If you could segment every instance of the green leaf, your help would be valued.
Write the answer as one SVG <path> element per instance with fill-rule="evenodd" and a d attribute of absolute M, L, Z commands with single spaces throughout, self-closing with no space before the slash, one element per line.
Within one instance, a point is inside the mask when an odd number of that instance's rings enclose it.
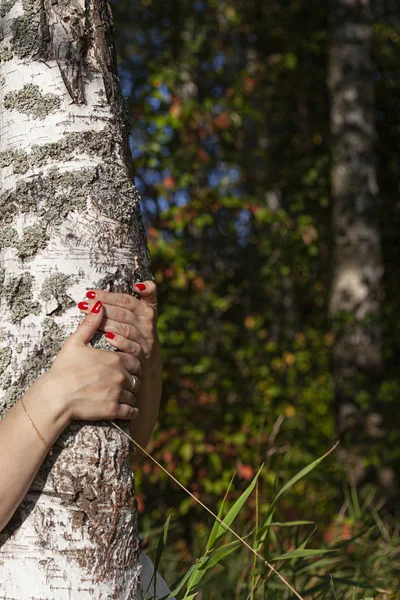
<path fill-rule="evenodd" d="M 324 554 L 335 552 L 335 550 L 324 550 L 302 549 L 299 549 L 292 551 L 279 556 L 272 559 L 274 561 L 282 560 L 286 560 L 300 558 L 304 558 Z"/>
<path fill-rule="evenodd" d="M 320 464 L 325 458 L 335 450 L 339 442 L 337 442 L 334 447 L 325 454 L 304 468 L 286 483 L 281 489 L 275 498 L 272 504 L 274 506 L 281 495 L 301 479 L 304 477 Z"/>
<path fill-rule="evenodd" d="M 236 540 L 215 550 L 212 553 L 209 557 L 207 563 L 204 568 L 208 570 L 220 562 L 229 555 L 241 546 L 241 542 Z"/>
<path fill-rule="evenodd" d="M 207 552 L 211 551 L 215 543 L 219 527 L 219 521 L 215 520 L 207 542 L 206 549 Z M 231 479 L 223 500 L 219 509 L 217 516 L 222 519 L 223 508 L 228 494 L 235 478 L 235 473 Z"/>
<path fill-rule="evenodd" d="M 259 537 L 261 537 L 269 528 L 274 527 L 293 527 L 307 525 L 314 525 L 315 527 L 315 522 L 311 521 L 290 521 L 288 522 L 275 522 L 267 523 L 260 528 L 258 532 Z"/>
<path fill-rule="evenodd" d="M 231 508 L 223 519 L 222 523 L 218 523 L 218 527 L 215 538 L 216 540 L 226 532 L 227 528 L 223 525 L 230 527 L 234 520 L 253 491 L 257 482 L 259 476 L 265 464 L 262 465 L 252 481 L 248 487 L 238 499 Z"/>
<path fill-rule="evenodd" d="M 195 587 L 201 580 L 206 572 L 204 569 L 203 565 L 208 561 L 208 557 L 202 557 L 197 560 L 195 564 L 187 585 L 187 590 L 183 600 L 187 600 L 187 593 L 193 590 Z"/>
<path fill-rule="evenodd" d="M 184 586 L 187 580 L 189 579 L 193 572 L 196 566 L 195 562 L 189 569 L 182 579 L 171 592 L 170 596 L 177 596 Z"/>

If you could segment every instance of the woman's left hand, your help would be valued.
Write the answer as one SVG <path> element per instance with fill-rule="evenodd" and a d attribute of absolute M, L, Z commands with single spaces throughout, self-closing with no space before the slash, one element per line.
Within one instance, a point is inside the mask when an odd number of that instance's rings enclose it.
<path fill-rule="evenodd" d="M 95 289 L 87 292 L 87 301 L 78 303 L 78 308 L 86 313 L 91 310 L 91 305 L 98 301 L 102 302 L 105 314 L 100 330 L 104 332 L 110 344 L 121 351 L 126 353 L 133 354 L 142 362 L 143 366 L 151 359 L 158 344 L 157 329 L 157 299 L 156 286 L 153 281 L 145 281 L 134 286 L 135 293 L 139 295 L 141 300 L 128 294 L 113 293 Z"/>

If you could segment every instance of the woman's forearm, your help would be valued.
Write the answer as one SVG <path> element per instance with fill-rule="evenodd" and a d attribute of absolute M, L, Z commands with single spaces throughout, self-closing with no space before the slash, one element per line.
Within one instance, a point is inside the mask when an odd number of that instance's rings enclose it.
<path fill-rule="evenodd" d="M 141 382 L 141 386 L 137 396 L 136 406 L 139 410 L 139 416 L 135 420 L 131 422 L 131 435 L 143 448 L 148 444 L 157 420 L 160 404 L 162 385 L 162 362 L 160 344 L 157 342 L 152 356 L 144 367 Z"/>
<path fill-rule="evenodd" d="M 20 400 L 6 414 L 0 422 L 0 531 L 5 527 L 26 494 L 35 476 L 48 453 L 48 449 L 36 432 L 24 411 Z M 54 443 L 68 423 L 63 407 L 51 396 L 50 386 L 45 376 L 35 382 L 23 397 L 24 404 L 34 424 L 50 446 Z"/>

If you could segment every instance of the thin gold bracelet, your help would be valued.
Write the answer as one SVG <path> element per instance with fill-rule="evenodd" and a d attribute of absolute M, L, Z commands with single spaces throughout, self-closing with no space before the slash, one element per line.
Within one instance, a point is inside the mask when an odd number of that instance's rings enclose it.
<path fill-rule="evenodd" d="M 48 449 L 50 456 L 52 453 L 52 447 L 45 439 L 39 431 L 33 422 L 28 412 L 24 403 L 23 399 L 21 397 L 21 403 L 24 411 L 32 426 L 41 440 Z"/>

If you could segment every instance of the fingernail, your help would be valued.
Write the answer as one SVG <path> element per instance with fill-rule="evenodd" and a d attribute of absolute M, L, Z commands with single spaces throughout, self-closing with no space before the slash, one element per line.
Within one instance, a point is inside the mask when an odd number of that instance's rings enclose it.
<path fill-rule="evenodd" d="M 90 299 L 95 299 L 96 295 L 97 294 L 93 291 L 89 291 L 86 293 L 86 297 Z"/>
<path fill-rule="evenodd" d="M 113 339 L 115 338 L 115 334 L 110 332 L 106 332 L 108 333 L 105 333 L 105 337 L 109 339 Z"/>
<path fill-rule="evenodd" d="M 93 307 L 91 311 L 92 313 L 97 314 L 99 313 L 102 307 L 102 304 L 99 300 Z"/>
<path fill-rule="evenodd" d="M 137 283 L 139 284 L 135 284 L 135 286 L 139 291 L 143 291 L 146 290 L 146 285 L 142 283 Z"/>
<path fill-rule="evenodd" d="M 77 305 L 80 310 L 87 310 L 88 308 L 88 303 L 86 302 L 79 302 L 78 305 Z"/>

